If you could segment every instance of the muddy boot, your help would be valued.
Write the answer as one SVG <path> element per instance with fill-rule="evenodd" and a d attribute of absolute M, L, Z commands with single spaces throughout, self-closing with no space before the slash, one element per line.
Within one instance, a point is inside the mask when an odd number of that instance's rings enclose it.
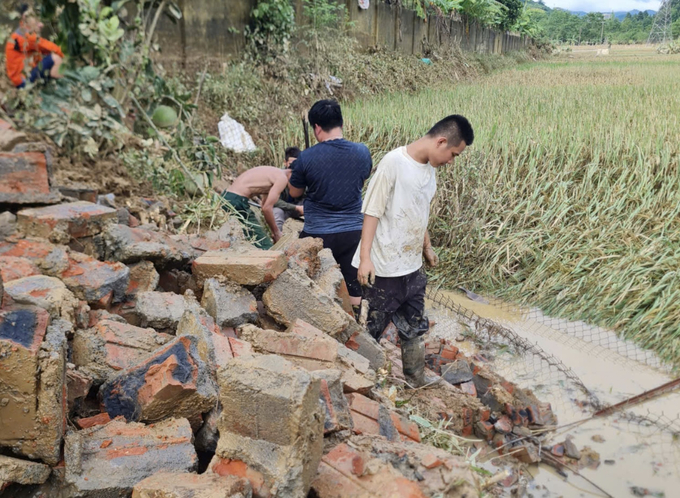
<path fill-rule="evenodd" d="M 403 372 L 406 382 L 413 388 L 421 387 L 436 379 L 425 378 L 425 343 L 423 337 L 417 337 L 409 340 L 402 340 L 401 345 Z"/>

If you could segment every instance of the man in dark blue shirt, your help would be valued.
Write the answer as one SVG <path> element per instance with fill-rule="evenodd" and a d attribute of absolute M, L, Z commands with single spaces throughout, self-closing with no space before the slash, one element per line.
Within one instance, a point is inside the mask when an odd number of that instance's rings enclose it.
<path fill-rule="evenodd" d="M 362 292 L 357 280 L 357 270 L 352 266 L 351 261 L 360 241 L 363 221 L 361 210 L 362 203 L 361 194 L 364 183 L 369 176 L 372 168 L 372 162 L 369 150 L 365 145 L 343 139 L 343 120 L 340 106 L 335 100 L 322 100 L 315 103 L 307 115 L 318 143 L 300 154 L 289 182 L 290 196 L 297 197 L 307 190 L 304 205 L 305 225 L 300 237 L 317 237 L 322 239 L 326 248 L 330 248 L 341 269 L 347 285 L 352 305 L 356 307 L 360 305 Z"/>

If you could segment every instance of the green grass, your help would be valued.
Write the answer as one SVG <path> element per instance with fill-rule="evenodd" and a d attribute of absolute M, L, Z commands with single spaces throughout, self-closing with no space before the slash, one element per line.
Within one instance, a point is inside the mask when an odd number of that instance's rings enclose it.
<path fill-rule="evenodd" d="M 680 151 L 680 59 L 674 56 L 650 56 L 626 60 L 592 58 L 553 63 L 540 63 L 499 72 L 472 84 L 448 84 L 414 94 L 396 93 L 357 101 L 344 107 L 347 137 L 367 143 L 376 161 L 386 152 L 421 135 L 438 119 L 453 112 L 468 116 L 476 130 L 475 142 L 454 165 L 439 170 L 439 191 L 433 207 L 431 233 L 441 252 L 442 265 L 434 275 L 435 282 L 448 285 L 463 284 L 476 290 L 539 306 L 551 314 L 607 326 L 657 352 L 664 358 L 680 366 L 680 172 L 678 155 Z"/>

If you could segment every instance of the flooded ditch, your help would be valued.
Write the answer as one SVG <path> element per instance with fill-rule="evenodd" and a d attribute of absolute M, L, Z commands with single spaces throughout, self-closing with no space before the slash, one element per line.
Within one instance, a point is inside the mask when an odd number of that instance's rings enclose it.
<path fill-rule="evenodd" d="M 430 335 L 453 340 L 463 335 L 493 355 L 493 367 L 498 373 L 521 387 L 531 389 L 541 401 L 550 402 L 558 419 L 558 429 L 550 440 L 554 443 L 562 442 L 569 434 L 578 448 L 589 447 L 600 455 L 600 464 L 596 469 L 584 468 L 579 472 L 612 496 L 678 496 L 680 483 L 680 392 L 676 391 L 605 417 L 598 417 L 576 426 L 559 429 L 559 427 L 588 418 L 600 407 L 615 404 L 672 380 L 670 372 L 654 355 L 618 338 L 613 332 L 579 322 L 571 322 L 547 317 L 538 310 L 517 307 L 501 302 L 450 291 L 428 292 L 429 317 L 437 322 Z M 567 471 L 566 479 L 548 466 L 543 464 L 527 469 L 533 478 L 528 484 L 527 492 L 536 497 L 607 496 L 586 480 Z M 485 467 L 494 473 L 500 469 L 489 462 Z M 500 465 L 508 458 L 494 459 Z"/>

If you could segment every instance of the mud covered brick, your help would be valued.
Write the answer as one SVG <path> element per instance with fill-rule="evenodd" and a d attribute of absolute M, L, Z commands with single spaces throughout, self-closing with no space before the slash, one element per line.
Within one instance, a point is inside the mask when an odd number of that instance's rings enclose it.
<path fill-rule="evenodd" d="M 64 432 L 66 411 L 66 336 L 70 331 L 70 323 L 58 319 L 48 326 L 49 316 L 45 310 L 35 307 L 14 307 L 0 310 L 0 447 L 9 447 L 16 453 L 54 465 L 59 459 L 61 440 Z"/>
<path fill-rule="evenodd" d="M 193 470 L 197 464 L 197 456 L 192 443 L 192 434 L 189 422 L 185 419 L 171 419 L 149 426 L 137 423 L 127 423 L 120 418 L 105 425 L 70 433 L 65 439 L 65 480 L 67 487 L 63 490 L 64 496 L 89 498 L 103 498 L 129 496 L 134 486 L 144 479 L 160 471 L 173 472 L 185 472 Z"/>
<path fill-rule="evenodd" d="M 111 418 L 122 416 L 129 421 L 142 421 L 153 422 L 170 417 L 187 417 L 199 429 L 201 422 L 201 414 L 208 412 L 217 402 L 216 390 L 208 368 L 199 356 L 197 341 L 195 337 L 186 336 L 177 338 L 151 354 L 143 361 L 119 374 L 105 383 L 100 390 L 100 398 L 105 409 Z"/>
<path fill-rule="evenodd" d="M 71 203 L 61 204 L 46 207 L 25 209 L 17 213 L 18 228 L 28 236 L 48 238 L 56 232 L 64 233 L 73 238 L 87 237 L 97 235 L 109 224 L 117 222 L 117 214 L 114 209 L 84 201 L 80 201 Z"/>
<path fill-rule="evenodd" d="M 0 204 L 8 203 L 13 204 L 51 204 L 59 201 L 60 195 L 51 188 L 51 173 L 48 158 L 45 153 L 37 152 L 26 152 L 18 153 L 0 152 Z"/>
<path fill-rule="evenodd" d="M 225 284 L 221 283 L 216 279 L 207 279 L 204 284 L 203 293 L 201 304 L 214 320 L 219 327 L 236 327 L 245 323 L 256 323 L 259 317 L 256 300 L 252 293 L 235 284 Z"/>
<path fill-rule="evenodd" d="M 311 373 L 312 377 L 320 380 L 320 402 L 322 406 L 325 418 L 324 421 L 324 435 L 343 430 L 352 429 L 353 425 L 352 418 L 348 403 L 343 391 L 342 376 L 342 372 L 338 370 L 332 370 L 319 370 Z"/>
<path fill-rule="evenodd" d="M 130 270 L 128 286 L 125 293 L 130 296 L 134 296 L 141 292 L 154 291 L 158 286 L 160 277 L 152 262 L 148 261 L 141 261 L 141 262 L 129 265 Z"/>
<path fill-rule="evenodd" d="M 135 311 L 138 316 L 140 325 L 144 327 L 152 327 L 158 330 L 162 330 L 175 331 L 179 322 L 183 315 L 186 307 L 186 301 L 184 296 L 169 292 L 160 292 L 150 291 L 139 293 L 136 298 Z"/>
<path fill-rule="evenodd" d="M 347 395 L 354 425 L 354 431 L 357 433 L 381 435 L 392 441 L 396 441 L 404 439 L 420 442 L 420 435 L 417 425 L 395 412 L 388 409 L 377 402 L 357 393 Z"/>
<path fill-rule="evenodd" d="M 266 251 L 258 249 L 252 249 L 243 251 L 232 250 L 222 251 L 208 251 L 193 262 L 193 273 L 197 278 L 199 284 L 201 285 L 205 279 L 221 276 L 225 277 L 236 284 L 254 286 L 267 282 L 274 281 L 287 268 L 287 258 L 282 252 L 274 251 Z"/>
<path fill-rule="evenodd" d="M 8 256 L 0 256 L 0 278 L 6 283 L 16 279 L 37 275 L 41 273 L 39 269 L 31 260 L 27 258 Z"/>
<path fill-rule="evenodd" d="M 288 267 L 297 267 L 304 271 L 310 278 L 314 278 L 320 269 L 320 264 L 319 253 L 323 248 L 323 240 L 319 238 L 306 237 L 302 239 L 296 239 L 289 244 L 284 251 L 288 259 Z"/>
<path fill-rule="evenodd" d="M 75 297 L 59 279 L 41 275 L 34 275 L 4 283 L 5 293 L 10 296 L 15 303 L 20 304 L 34 305 L 46 309 L 53 319 L 62 318 L 74 324 L 79 301 Z"/>
<path fill-rule="evenodd" d="M 350 317 L 303 272 L 291 269 L 284 272 L 267 290 L 263 296 L 263 302 L 269 314 L 278 322 L 289 327 L 295 320 L 300 319 L 310 324 L 318 329 L 343 343 L 349 338 L 349 334 L 344 335 L 348 329 Z"/>
<path fill-rule="evenodd" d="M 93 384 L 93 378 L 89 375 L 77 369 L 74 364 L 68 363 L 66 376 L 67 382 L 67 392 L 68 408 L 69 414 L 73 410 L 77 403 L 88 395 L 89 391 Z"/>
<path fill-rule="evenodd" d="M 334 258 L 330 249 L 323 249 L 318 254 L 320 265 L 318 272 L 312 278 L 318 286 L 337 303 L 341 306 L 343 310 L 351 316 L 354 316 L 346 283 L 338 265 Z"/>
<path fill-rule="evenodd" d="M 103 259 L 125 263 L 136 263 L 142 261 L 152 261 L 157 268 L 178 267 L 188 264 L 195 257 L 196 253 L 190 245 L 184 242 L 172 239 L 169 235 L 159 232 L 117 224 L 111 224 L 97 239 L 98 251 Z"/>
<path fill-rule="evenodd" d="M 20 239 L 16 243 L 6 242 L 0 242 L 0 256 L 6 256 L 24 258 L 29 260 L 38 267 L 40 271 L 48 275 L 58 277 L 60 273 L 68 268 L 69 262 L 68 254 L 66 248 L 62 246 L 56 246 L 44 240 L 38 239 Z"/>
<path fill-rule="evenodd" d="M 220 400 L 223 408 L 219 423 L 220 436 L 215 457 L 209 466 L 209 472 L 221 475 L 233 475 L 247 478 L 252 484 L 255 497 L 301 497 L 306 496 L 320 461 L 323 447 L 323 425 L 324 419 L 319 402 L 320 382 L 308 373 L 279 356 L 265 355 L 261 356 L 235 358 L 219 371 Z"/>
<path fill-rule="evenodd" d="M 253 495 L 250 483 L 244 479 L 232 476 L 221 477 L 215 474 L 201 474 L 173 472 L 160 472 L 143 480 L 135 485 L 133 489 L 132 498 L 249 498 Z"/>
<path fill-rule="evenodd" d="M 142 328 L 111 320 L 101 320 L 93 328 L 82 330 L 77 330 L 74 335 L 73 344 L 73 362 L 82 371 L 91 376 L 97 386 L 115 376 L 122 370 L 133 367 L 144 360 L 153 352 L 174 338 L 170 335 L 158 333 L 152 329 Z"/>
<path fill-rule="evenodd" d="M 38 484 L 44 483 L 52 472 L 49 466 L 39 463 L 0 455 L 0 494 L 4 486 L 11 483 L 15 483 L 23 485 Z"/>
<path fill-rule="evenodd" d="M 84 254 L 74 252 L 69 255 L 67 268 L 55 276 L 62 280 L 75 296 L 86 301 L 93 306 L 102 307 L 107 307 L 110 303 L 119 301 L 123 299 L 129 282 L 129 268 L 120 263 L 102 262 Z"/>

